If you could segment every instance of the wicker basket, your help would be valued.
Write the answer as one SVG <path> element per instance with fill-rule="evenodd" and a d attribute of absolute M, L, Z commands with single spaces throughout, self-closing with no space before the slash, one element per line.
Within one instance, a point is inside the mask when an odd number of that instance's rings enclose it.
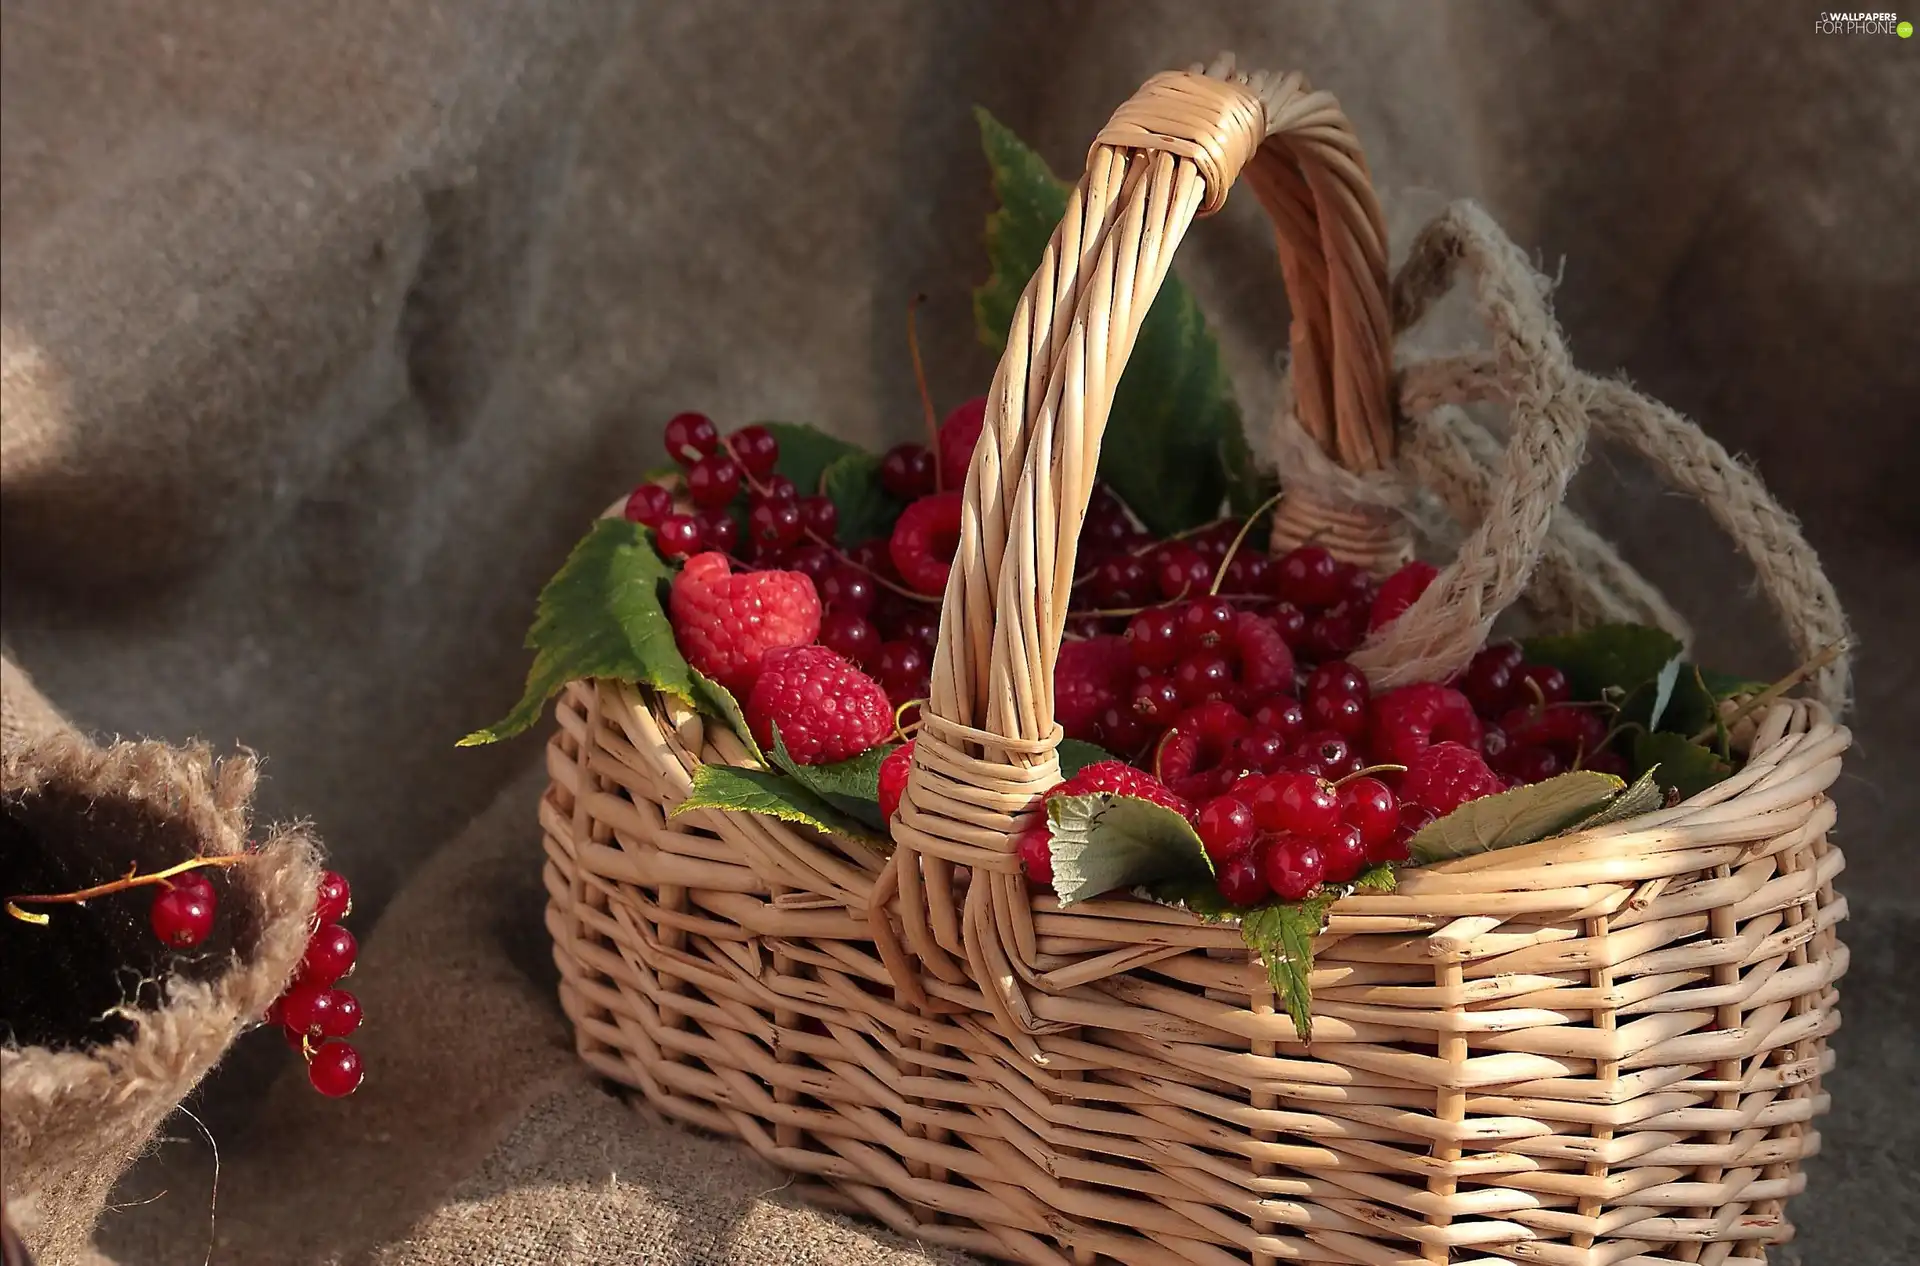
<path fill-rule="evenodd" d="M 967 518 L 943 613 L 931 695 L 891 856 L 762 817 L 704 810 L 669 819 L 700 763 L 749 761 L 733 733 L 631 685 L 576 681 L 561 699 L 541 817 L 562 997 L 585 1061 L 677 1119 L 738 1137 L 828 1201 L 930 1242 L 1030 1263 L 1756 1262 L 1792 1232 L 1782 1212 L 1816 1146 L 1843 949 L 1829 788 L 1850 738 L 1831 718 L 1846 688 L 1844 660 L 1747 727 L 1743 770 L 1688 802 L 1623 823 L 1404 874 L 1398 892 L 1342 900 L 1317 944 L 1314 1043 L 1303 1046 L 1235 931 L 1126 896 L 1061 907 L 1023 882 L 1008 840 L 1058 773 L 1050 684 L 1076 541 L 1114 383 L 1180 238 L 1242 172 L 1274 222 L 1293 311 L 1293 411 L 1283 422 L 1281 543 L 1312 534 L 1379 570 L 1404 554 L 1402 478 L 1418 478 L 1476 526 L 1394 644 L 1366 648 L 1376 682 L 1449 672 L 1520 592 L 1550 619 L 1616 614 L 1674 623 L 1670 610 L 1557 505 L 1590 430 L 1630 443 L 1706 501 L 1750 555 L 1803 650 L 1845 631 L 1831 593 L 1793 524 L 1722 449 L 1650 401 L 1572 372 L 1524 261 L 1468 207 L 1430 227 L 1390 291 L 1381 221 L 1352 133 L 1332 100 L 1294 76 L 1241 76 L 1228 64 L 1154 79 L 1104 129 L 1044 262 L 1017 310 L 966 489 Z M 1494 350 L 1394 368 L 1389 344 L 1463 268 L 1475 269 Z M 1499 397 L 1514 419 L 1505 458 L 1448 403 Z"/>

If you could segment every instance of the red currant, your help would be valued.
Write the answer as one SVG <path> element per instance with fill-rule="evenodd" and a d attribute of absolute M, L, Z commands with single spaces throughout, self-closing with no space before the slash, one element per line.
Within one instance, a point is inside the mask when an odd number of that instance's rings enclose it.
<path fill-rule="evenodd" d="M 329 870 L 322 874 L 317 886 L 317 900 L 314 920 L 320 925 L 339 922 L 351 913 L 351 888 L 345 877 L 335 871 Z"/>
<path fill-rule="evenodd" d="M 190 949 L 201 944 L 212 932 L 218 905 L 210 884 L 201 878 L 200 885 L 177 885 L 165 889 L 156 896 L 150 909 L 150 922 L 153 933 L 162 942 L 173 949 Z"/>
<path fill-rule="evenodd" d="M 1371 852 L 1380 848 L 1388 841 L 1399 824 L 1399 806 L 1392 790 L 1379 780 L 1364 776 L 1348 780 L 1338 787 L 1341 820 L 1358 831 L 1366 848 Z"/>
<path fill-rule="evenodd" d="M 1295 745 L 1294 754 L 1300 761 L 1317 770 L 1327 779 L 1340 779 L 1362 768 L 1362 757 L 1348 737 L 1332 730 L 1315 730 L 1303 735 Z"/>
<path fill-rule="evenodd" d="M 778 459 L 779 446 L 776 438 L 764 426 L 752 425 L 737 430 L 728 440 L 728 446 L 735 459 L 751 477 L 763 478 L 771 473 Z"/>
<path fill-rule="evenodd" d="M 1245 852 L 1251 843 L 1257 829 L 1252 812 L 1244 802 L 1230 795 L 1224 795 L 1207 802 L 1200 811 L 1196 829 L 1209 856 L 1218 866 Z"/>
<path fill-rule="evenodd" d="M 1233 683 L 1232 666 L 1225 656 L 1216 651 L 1201 651 L 1184 657 L 1175 667 L 1173 679 L 1182 700 L 1190 705 L 1223 698 Z"/>
<path fill-rule="evenodd" d="M 773 550 L 785 548 L 799 539 L 802 529 L 801 513 L 795 502 L 762 499 L 753 505 L 748 518 L 748 531 L 757 547 L 763 550 Z"/>
<path fill-rule="evenodd" d="M 1291 747 L 1307 731 L 1307 723 L 1302 705 L 1296 699 L 1280 694 L 1257 704 L 1250 715 L 1254 725 L 1278 733 Z"/>
<path fill-rule="evenodd" d="M 1370 688 L 1364 675 L 1344 660 L 1331 660 L 1323 663 L 1308 673 L 1303 690 L 1307 696 L 1320 695 L 1357 698 L 1364 703 L 1370 700 Z"/>
<path fill-rule="evenodd" d="M 665 425 L 664 440 L 666 451 L 677 462 L 683 465 L 690 465 L 715 452 L 719 445 L 719 437 L 713 423 L 706 415 L 695 412 L 685 412 L 675 416 Z"/>
<path fill-rule="evenodd" d="M 934 456 L 926 446 L 910 442 L 898 445 L 888 451 L 883 458 L 880 471 L 881 483 L 891 495 L 903 501 L 913 501 L 935 492 L 936 464 Z"/>
<path fill-rule="evenodd" d="M 211 900 L 218 901 L 212 882 L 203 870 L 191 870 L 175 875 L 165 882 L 169 887 Z"/>
<path fill-rule="evenodd" d="M 1223 586 L 1226 591 L 1238 595 L 1247 595 L 1264 593 L 1270 585 L 1269 572 L 1270 562 L 1266 555 L 1243 549 L 1228 562 Z"/>
<path fill-rule="evenodd" d="M 318 1017 L 322 1032 L 326 1037 L 341 1038 L 349 1036 L 359 1028 L 362 1020 L 361 1006 L 356 996 L 345 990 L 331 988 L 328 992 L 330 1001 L 320 1012 Z"/>
<path fill-rule="evenodd" d="M 821 644 L 859 665 L 866 665 L 872 660 L 880 645 L 880 637 L 874 626 L 862 615 L 830 608 L 822 619 L 819 640 Z"/>
<path fill-rule="evenodd" d="M 361 1058 L 353 1046 L 343 1041 L 328 1041 L 314 1050 L 308 1068 L 309 1080 L 315 1090 L 327 1097 L 338 1098 L 352 1094 L 362 1082 L 364 1073 Z"/>
<path fill-rule="evenodd" d="M 668 516 L 654 528 L 655 543 L 662 556 L 671 559 L 682 559 L 701 551 L 704 543 L 699 526 L 691 516 L 682 514 L 673 514 Z"/>
<path fill-rule="evenodd" d="M 1517 644 L 1509 642 L 1490 645 L 1479 652 L 1462 672 L 1457 684 L 1459 691 L 1465 695 L 1480 716 L 1491 718 L 1505 712 L 1512 697 L 1515 675 L 1522 665 L 1522 650 Z"/>
<path fill-rule="evenodd" d="M 799 495 L 797 488 L 791 479 L 781 475 L 772 475 L 763 480 L 758 499 L 780 502 L 797 502 Z"/>
<path fill-rule="evenodd" d="M 1404 862 L 1410 857 L 1410 843 L 1414 836 L 1437 818 L 1434 811 L 1422 805 L 1404 802 L 1399 808 L 1399 822 L 1394 832 L 1387 842 L 1376 849 L 1370 849 L 1369 856 L 1373 861 Z"/>
<path fill-rule="evenodd" d="M 1270 831 L 1294 831 L 1306 835 L 1320 835 L 1339 822 L 1338 793 L 1324 780 L 1304 773 L 1279 773 L 1268 778 L 1253 794 L 1250 804 L 1260 828 Z"/>
<path fill-rule="evenodd" d="M 803 544 L 796 548 L 787 562 L 786 568 L 808 576 L 819 586 L 825 577 L 841 565 L 832 551 L 815 544 Z"/>
<path fill-rule="evenodd" d="M 918 643 L 897 640 L 882 644 L 878 649 L 875 664 L 876 672 L 883 675 L 909 679 L 923 675 L 930 669 L 927 654 Z"/>
<path fill-rule="evenodd" d="M 1523 664 L 1515 678 L 1512 699 L 1515 704 L 1542 707 L 1568 702 L 1572 695 L 1567 677 L 1560 669 L 1547 665 Z"/>
<path fill-rule="evenodd" d="M 1275 771 L 1289 753 L 1290 746 L 1286 738 L 1277 731 L 1267 728 L 1255 728 L 1239 739 L 1233 750 L 1238 760 L 1252 770 L 1263 773 Z"/>
<path fill-rule="evenodd" d="M 721 453 L 698 460 L 687 472 L 686 480 L 689 497 L 699 508 L 713 509 L 724 507 L 737 496 L 742 482 L 740 466 L 731 458 Z"/>
<path fill-rule="evenodd" d="M 1347 580 L 1342 564 L 1323 548 L 1315 545 L 1302 545 L 1282 556 L 1275 565 L 1275 588 L 1279 597 L 1304 609 L 1316 609 L 1330 606 L 1342 597 Z"/>
<path fill-rule="evenodd" d="M 1182 542 L 1171 542 L 1154 550 L 1152 566 L 1154 579 L 1162 597 L 1170 601 L 1192 595 L 1204 594 L 1211 584 L 1213 568 L 1209 561 L 1193 547 Z"/>
<path fill-rule="evenodd" d="M 1050 845 L 1050 829 L 1043 820 L 1027 828 L 1017 839 L 1016 852 L 1029 881 L 1038 886 L 1051 886 L 1053 879 Z"/>
<path fill-rule="evenodd" d="M 1271 890 L 1264 875 L 1260 851 L 1249 846 L 1220 867 L 1216 879 L 1220 893 L 1230 904 L 1240 907 L 1251 907 L 1259 904 L 1270 895 Z"/>
<path fill-rule="evenodd" d="M 655 528 L 673 512 L 673 496 L 669 490 L 656 484 L 641 484 L 632 491 L 625 505 L 623 515 L 626 520 Z"/>
<path fill-rule="evenodd" d="M 1368 850 L 1358 828 L 1342 822 L 1317 840 L 1325 862 L 1325 881 L 1338 884 L 1345 883 L 1356 877 L 1368 862 Z"/>
<path fill-rule="evenodd" d="M 351 932 L 337 924 L 321 926 L 310 938 L 301 962 L 301 976 L 304 981 L 330 984 L 344 976 L 351 970 L 357 955 L 357 944 Z"/>
<path fill-rule="evenodd" d="M 1124 754 L 1136 753 L 1153 735 L 1142 718 L 1129 706 L 1116 706 L 1105 709 L 1098 723 L 1098 731 L 1104 744 L 1110 750 Z"/>
<path fill-rule="evenodd" d="M 1300 647 L 1304 642 L 1308 621 L 1304 612 L 1292 603 L 1282 601 L 1266 613 L 1290 647 Z"/>
<path fill-rule="evenodd" d="M 831 543 L 836 539 L 838 528 L 838 511 L 834 502 L 826 496 L 812 496 L 799 499 L 799 504 L 804 529 L 820 540 Z"/>
<path fill-rule="evenodd" d="M 874 608 L 876 586 L 870 577 L 851 565 L 837 565 L 816 579 L 819 599 L 828 611 L 864 617 Z"/>
<path fill-rule="evenodd" d="M 1631 771 L 1630 763 L 1620 754 L 1611 750 L 1603 750 L 1584 756 L 1582 763 L 1584 768 L 1626 779 Z"/>
<path fill-rule="evenodd" d="M 1131 705 L 1143 722 L 1156 727 L 1166 727 L 1174 722 L 1180 711 L 1180 700 L 1178 691 L 1172 680 L 1164 676 L 1152 676 L 1136 682 L 1131 693 Z"/>
<path fill-rule="evenodd" d="M 332 989 L 328 983 L 307 979 L 303 979 L 287 991 L 282 1000 L 282 1021 L 289 1033 L 318 1037 L 322 1035 L 339 1000 L 337 995 L 342 992 Z"/>
<path fill-rule="evenodd" d="M 1139 557 L 1129 554 L 1112 556 L 1101 563 L 1089 583 L 1095 603 L 1103 609 L 1122 609 L 1143 604 L 1154 594 L 1153 579 L 1147 564 Z"/>
<path fill-rule="evenodd" d="M 693 516 L 703 544 L 707 548 L 730 554 L 738 548 L 740 537 L 740 523 L 727 509 L 702 509 Z"/>
<path fill-rule="evenodd" d="M 1500 771 L 1513 781 L 1520 783 L 1540 782 L 1566 771 L 1568 765 L 1557 752 L 1550 748 L 1541 746 L 1520 746 L 1509 752 Z"/>
<path fill-rule="evenodd" d="M 1301 645 L 1302 651 L 1310 658 L 1323 661 L 1343 657 L 1357 648 L 1365 637 L 1366 606 L 1348 602 L 1342 602 L 1324 610 L 1309 620 Z"/>
<path fill-rule="evenodd" d="M 1260 843 L 1262 868 L 1265 880 L 1275 893 L 1284 900 L 1295 901 L 1303 899 L 1317 887 L 1325 876 L 1326 860 L 1320 844 L 1303 835 L 1284 831 L 1267 835 Z"/>
<path fill-rule="evenodd" d="M 1329 730 L 1355 739 L 1367 729 L 1369 713 L 1363 700 L 1355 696 L 1319 693 L 1308 693 L 1305 708 L 1307 722 L 1317 729 Z"/>
<path fill-rule="evenodd" d="M 898 639 L 914 643 L 922 647 L 929 657 L 936 647 L 939 633 L 940 611 L 938 607 L 928 604 L 911 602 L 903 604 L 905 609 L 898 614 L 893 623 L 893 636 Z"/>
<path fill-rule="evenodd" d="M 1247 718 L 1229 703 L 1222 700 L 1210 700 L 1193 706 L 1180 716 L 1176 725 L 1183 732 L 1193 734 L 1198 738 L 1204 751 L 1216 757 L 1222 755 L 1239 739 L 1249 732 L 1251 725 Z"/>
<path fill-rule="evenodd" d="M 1234 627 L 1236 612 L 1229 602 L 1218 598 L 1203 598 L 1189 603 L 1181 609 L 1179 616 L 1179 637 L 1182 649 L 1189 651 L 1211 649 L 1220 645 Z"/>
<path fill-rule="evenodd" d="M 1169 668 L 1178 660 L 1182 650 L 1181 614 L 1170 607 L 1156 607 L 1138 612 L 1129 621 L 1126 633 L 1134 663 L 1153 668 Z"/>

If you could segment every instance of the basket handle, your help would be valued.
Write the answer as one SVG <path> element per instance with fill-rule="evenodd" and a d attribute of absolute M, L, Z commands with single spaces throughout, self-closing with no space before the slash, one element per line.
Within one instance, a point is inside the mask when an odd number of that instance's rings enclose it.
<path fill-rule="evenodd" d="M 1077 544 L 1115 386 L 1176 248 L 1195 217 L 1214 213 L 1242 172 L 1273 222 L 1294 319 L 1291 333 L 1298 417 L 1326 453 L 1348 470 L 1375 471 L 1392 463 L 1394 439 L 1385 225 L 1356 136 L 1331 94 L 1315 91 L 1301 75 L 1241 74 L 1226 57 L 1208 68 L 1158 74 L 1115 113 L 1091 149 L 1083 176 L 1014 314 L 1006 349 L 989 390 L 984 432 L 967 475 L 960 541 L 945 596 L 931 683 L 884 890 L 898 893 L 903 930 L 914 955 L 938 980 L 955 987 L 1027 973 L 1033 935 L 1010 838 L 1059 774 L 1051 679 L 1065 625 Z M 1344 555 L 1382 567 L 1406 550 L 1398 516 L 1344 514 L 1302 526 Z M 964 936 L 960 923 L 992 918 L 989 900 L 1014 920 L 1025 953 L 1000 954 L 999 937 Z M 881 901 L 872 910 L 875 933 L 890 950 L 900 949 Z M 973 868 L 964 916 L 954 901 L 953 866 Z M 1019 1007 L 1018 989 L 986 989 L 990 1005 Z M 1033 1032 L 1031 1016 L 1014 1016 L 1023 1031 Z"/>

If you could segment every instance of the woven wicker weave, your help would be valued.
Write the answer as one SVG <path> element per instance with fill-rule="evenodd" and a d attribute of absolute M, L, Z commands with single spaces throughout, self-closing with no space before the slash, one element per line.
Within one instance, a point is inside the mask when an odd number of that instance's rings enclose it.
<path fill-rule="evenodd" d="M 1227 68 L 1157 77 L 1103 131 L 1062 225 L 1017 312 L 967 486 L 962 544 L 946 599 L 932 691 L 891 856 L 759 816 L 704 810 L 669 819 L 700 763 L 748 763 L 734 734 L 659 697 L 616 682 L 574 682 L 561 699 L 541 815 L 561 994 L 585 1061 L 677 1119 L 739 1137 L 826 1200 L 931 1242 L 1033 1263 L 1755 1262 L 1792 1232 L 1781 1212 L 1817 1142 L 1837 980 L 1845 968 L 1829 788 L 1849 740 L 1822 701 L 1784 700 L 1757 719 L 1738 775 L 1679 806 L 1585 833 L 1406 873 L 1397 892 L 1342 900 L 1316 945 L 1313 1046 L 1303 1046 L 1235 931 L 1124 896 L 1061 907 L 1022 881 L 1008 839 L 1057 775 L 1050 680 L 1105 411 L 1135 333 L 1191 219 L 1217 207 L 1240 169 L 1276 224 L 1290 299 L 1299 423 L 1350 472 L 1389 467 L 1396 443 L 1384 234 L 1356 143 L 1333 101 L 1296 77 L 1238 76 Z M 1405 550 L 1393 519 L 1291 498 L 1276 533 L 1317 536 L 1378 570 Z"/>

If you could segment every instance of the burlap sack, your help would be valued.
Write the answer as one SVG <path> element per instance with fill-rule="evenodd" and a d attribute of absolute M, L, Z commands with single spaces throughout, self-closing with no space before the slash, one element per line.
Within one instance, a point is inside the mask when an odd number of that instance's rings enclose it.
<path fill-rule="evenodd" d="M 6 981 L 0 1025 L 0 1149 L 8 1216 L 43 1266 L 103 1261 L 90 1243 L 111 1186 L 166 1118 L 244 1029 L 259 1019 L 288 981 L 304 947 L 318 873 L 314 844 L 301 828 L 275 834 L 248 863 L 206 871 L 221 900 L 215 932 L 193 953 L 170 958 L 146 925 L 146 893 L 101 898 L 84 906 L 46 906 L 52 921 L 42 927 L 9 917 L 0 921 L 0 971 Z M 235 854 L 247 848 L 247 808 L 257 775 L 250 755 L 216 762 L 207 749 L 138 741 L 96 748 L 74 735 L 59 733 L 6 748 L 0 785 L 6 818 L 0 871 L 28 892 L 72 891 L 136 868 L 144 874 L 195 856 Z M 157 975 L 163 961 L 174 966 L 170 978 Z"/>

